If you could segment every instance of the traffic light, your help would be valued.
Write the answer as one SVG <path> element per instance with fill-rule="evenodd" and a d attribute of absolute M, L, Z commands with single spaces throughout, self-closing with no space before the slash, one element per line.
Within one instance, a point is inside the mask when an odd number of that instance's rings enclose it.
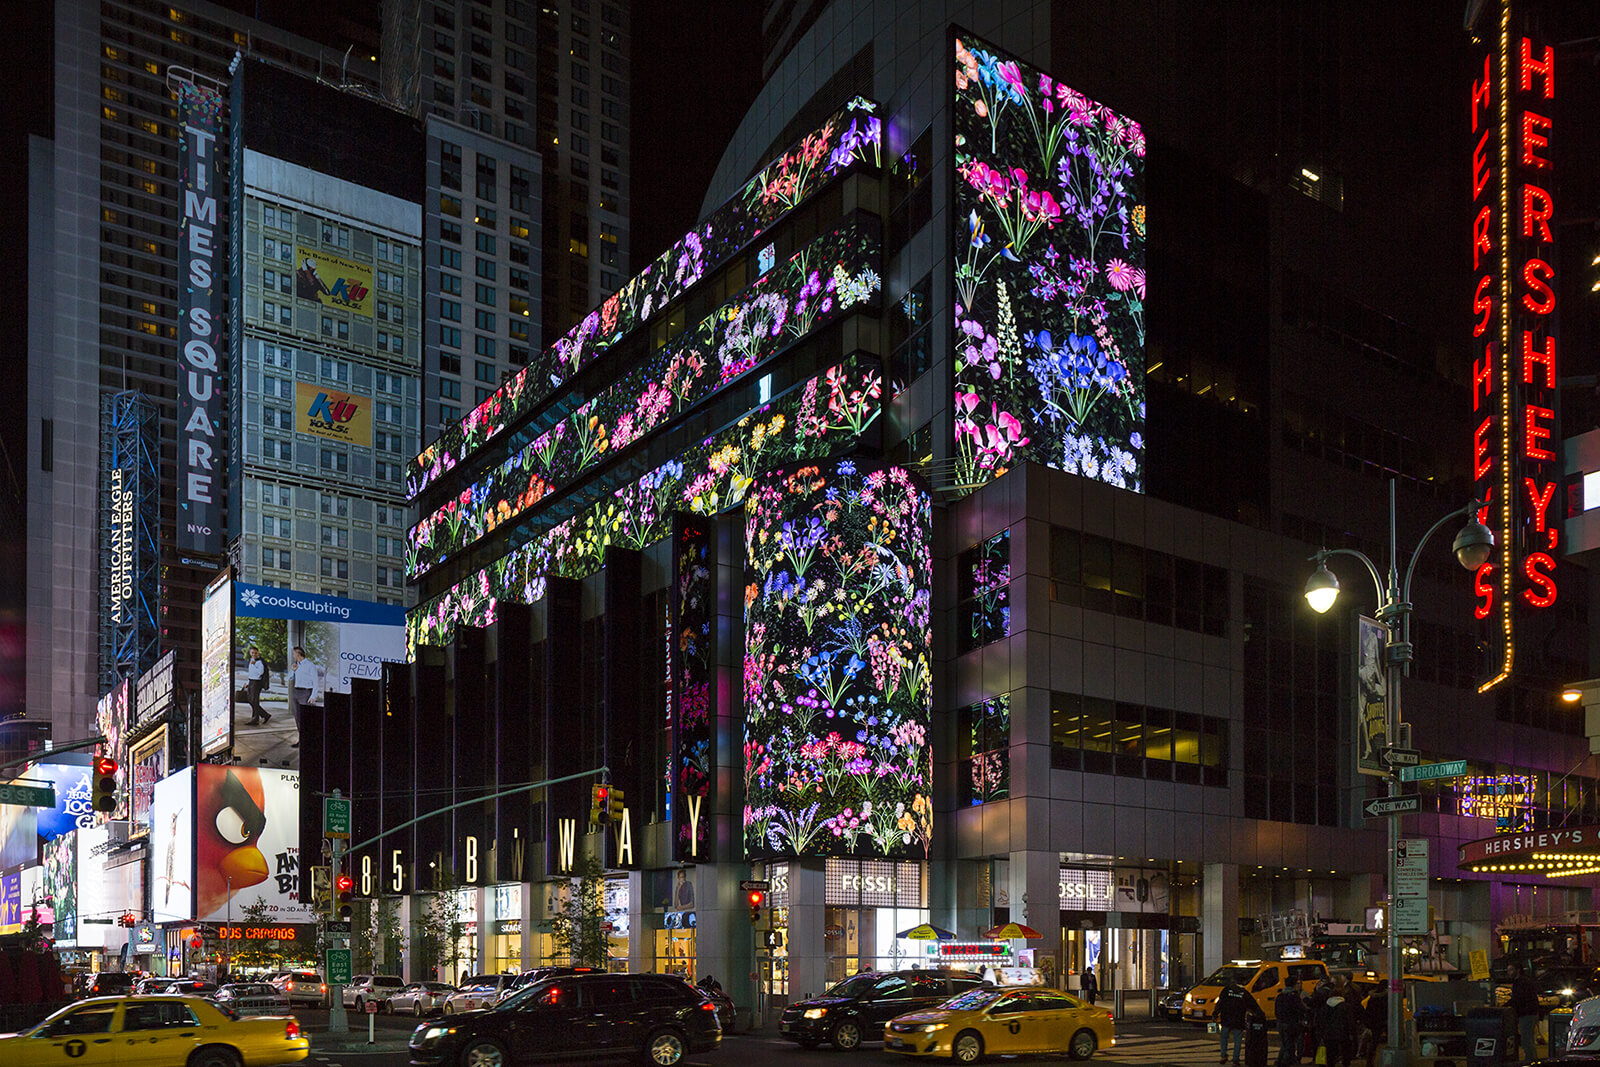
<path fill-rule="evenodd" d="M 753 925 L 758 925 L 761 921 L 761 914 L 766 894 L 761 890 L 750 890 L 747 894 L 747 898 L 750 908 L 750 920 Z"/>
<path fill-rule="evenodd" d="M 609 821 L 619 825 L 624 821 L 624 792 L 619 788 L 611 787 L 609 791 Z"/>
<path fill-rule="evenodd" d="M 351 876 L 341 873 L 335 881 L 336 897 L 334 918 L 343 921 L 350 919 L 353 911 L 352 896 L 354 881 Z"/>
<path fill-rule="evenodd" d="M 609 786 L 602 784 L 592 786 L 590 821 L 591 826 L 608 823 L 611 814 Z"/>
<path fill-rule="evenodd" d="M 113 812 L 116 806 L 116 777 L 118 766 L 116 761 L 109 757 L 95 757 L 93 765 L 92 796 L 92 810 L 99 812 Z"/>

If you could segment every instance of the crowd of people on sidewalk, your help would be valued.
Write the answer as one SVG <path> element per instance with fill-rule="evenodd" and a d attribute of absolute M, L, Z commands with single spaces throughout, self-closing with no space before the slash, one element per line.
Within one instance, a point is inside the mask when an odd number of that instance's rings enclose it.
<path fill-rule="evenodd" d="M 1299 1065 L 1308 1055 L 1320 1067 L 1349 1067 L 1356 1060 L 1373 1067 L 1377 1051 L 1387 1041 L 1387 997 L 1381 986 L 1363 1000 L 1345 975 L 1322 979 L 1308 997 L 1296 984 L 1286 985 L 1273 1002 L 1280 1042 L 1277 1065 Z M 1266 1014 L 1250 992 L 1230 976 L 1219 998 L 1216 1013 L 1220 1036 L 1219 1064 L 1245 1065 L 1242 1054 L 1252 1019 L 1265 1022 Z"/>

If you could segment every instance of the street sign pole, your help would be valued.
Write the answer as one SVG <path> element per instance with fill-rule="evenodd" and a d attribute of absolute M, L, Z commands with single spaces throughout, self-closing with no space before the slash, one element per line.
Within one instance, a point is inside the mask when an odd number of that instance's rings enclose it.
<path fill-rule="evenodd" d="M 326 964 L 330 1006 L 329 1033 L 348 1033 L 348 1019 L 343 1003 L 343 985 L 335 983 L 331 964 Z M 332 836 L 330 886 L 333 890 L 332 900 L 336 902 L 343 854 L 343 845 L 349 834 L 348 801 L 344 801 L 345 819 L 343 829 L 345 836 Z M 340 790 L 335 789 L 330 800 L 334 803 L 325 803 L 324 810 L 325 819 L 324 834 L 330 828 L 326 825 L 332 808 L 336 820 L 341 794 Z M 328 945 L 348 950 L 350 943 L 348 934 L 334 934 L 330 932 L 326 938 Z"/>

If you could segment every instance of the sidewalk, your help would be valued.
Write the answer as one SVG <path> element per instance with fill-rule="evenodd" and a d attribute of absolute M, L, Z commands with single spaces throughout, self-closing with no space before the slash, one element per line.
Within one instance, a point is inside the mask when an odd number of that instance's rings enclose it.
<path fill-rule="evenodd" d="M 326 1025 L 319 1026 L 302 1024 L 302 1028 L 309 1038 L 312 1051 L 393 1053 L 407 1051 L 412 1031 L 378 1027 L 375 1030 L 373 1043 L 368 1043 L 368 1030 L 366 1020 L 360 1017 L 353 1017 L 348 1032 L 339 1034 L 328 1033 Z"/>

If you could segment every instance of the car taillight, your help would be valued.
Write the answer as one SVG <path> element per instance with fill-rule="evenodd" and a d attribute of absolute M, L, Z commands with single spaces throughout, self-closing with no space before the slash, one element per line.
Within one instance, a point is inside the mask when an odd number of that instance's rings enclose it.
<path fill-rule="evenodd" d="M 321 985 L 321 992 L 326 994 L 327 990 L 326 984 Z"/>
<path fill-rule="evenodd" d="M 286 989 L 291 992 L 295 987 L 294 982 L 289 980 L 286 984 Z"/>
<path fill-rule="evenodd" d="M 1115 1017 L 1113 1011 L 1107 1011 L 1106 1016 L 1107 1020 L 1114 1022 Z"/>
<path fill-rule="evenodd" d="M 296 1020 L 290 1018 L 285 1025 L 285 1038 L 292 1040 L 301 1037 L 301 1030 Z"/>
<path fill-rule="evenodd" d="M 716 1005 L 709 1001 L 703 1001 L 700 1005 L 701 1010 L 716 1012 Z"/>

